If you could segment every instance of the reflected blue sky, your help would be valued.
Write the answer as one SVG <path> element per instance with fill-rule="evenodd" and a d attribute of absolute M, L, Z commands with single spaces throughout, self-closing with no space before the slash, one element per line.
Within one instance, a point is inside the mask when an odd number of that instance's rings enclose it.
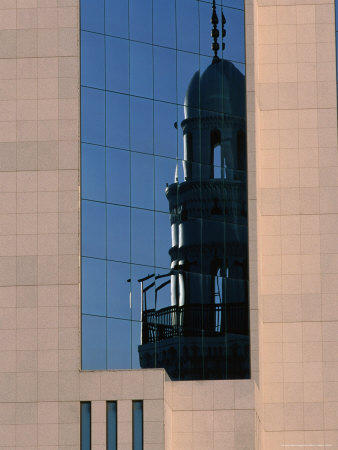
<path fill-rule="evenodd" d="M 141 332 L 140 278 L 153 273 L 167 273 L 170 267 L 171 227 L 165 188 L 175 181 L 175 173 L 183 182 L 183 137 L 180 125 L 184 117 L 184 97 L 190 81 L 196 71 L 204 71 L 212 61 L 210 30 L 211 1 L 183 0 L 81 0 L 81 178 L 82 224 L 82 363 L 83 369 L 139 368 L 138 348 Z M 219 15 L 222 7 L 227 20 L 224 58 L 235 62 L 240 71 L 245 74 L 244 21 L 243 0 L 225 0 L 217 2 Z M 160 291 L 156 308 L 162 308 L 170 304 L 170 285 Z M 148 304 L 155 306 L 154 291 L 149 290 Z"/>

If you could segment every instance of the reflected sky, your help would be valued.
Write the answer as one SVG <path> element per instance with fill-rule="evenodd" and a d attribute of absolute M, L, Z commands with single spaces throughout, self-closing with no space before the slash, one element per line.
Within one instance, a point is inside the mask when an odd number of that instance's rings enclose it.
<path fill-rule="evenodd" d="M 184 98 L 191 79 L 196 71 L 203 72 L 211 63 L 211 1 L 183 0 L 81 0 L 81 167 L 82 263 L 82 365 L 84 369 L 140 368 L 138 348 L 141 336 L 141 305 L 139 280 L 149 274 L 169 274 L 171 262 L 169 251 L 172 244 L 171 225 L 168 200 L 165 193 L 166 187 L 176 181 L 184 182 L 183 163 L 183 133 L 180 125 L 184 118 Z M 219 15 L 222 7 L 226 20 L 226 46 L 219 56 L 234 62 L 241 72 L 245 74 L 244 21 L 243 0 L 216 1 Z M 148 306 L 158 310 L 170 305 L 170 284 L 160 290 L 155 301 L 154 288 L 147 292 Z M 236 288 L 239 292 L 247 290 L 247 280 L 231 280 L 220 277 L 220 284 L 227 285 L 227 293 Z M 203 286 L 208 275 L 196 274 L 197 285 Z M 155 281 L 155 288 L 164 282 L 166 278 Z M 203 218 L 199 217 L 201 234 L 203 230 Z M 246 224 L 236 224 L 244 229 Z"/>

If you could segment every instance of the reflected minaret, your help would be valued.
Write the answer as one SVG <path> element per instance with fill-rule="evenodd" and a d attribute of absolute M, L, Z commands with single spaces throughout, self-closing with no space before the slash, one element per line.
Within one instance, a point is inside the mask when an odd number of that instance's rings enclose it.
<path fill-rule="evenodd" d="M 171 223 L 172 245 L 169 251 L 171 259 L 171 305 L 166 310 L 154 311 L 152 318 L 145 312 L 143 318 L 144 327 L 143 342 L 139 349 L 141 367 L 165 367 L 172 378 L 187 379 L 249 378 L 248 293 L 248 234 L 247 225 L 245 77 L 232 63 L 218 57 L 219 45 L 218 17 L 214 0 L 212 8 L 212 49 L 214 53 L 212 64 L 201 74 L 196 72 L 189 85 L 185 99 L 185 118 L 181 124 L 184 142 L 184 181 L 180 183 L 176 180 L 165 191 L 169 204 Z M 149 334 L 150 328 L 156 344 L 155 348 L 146 347 L 150 345 Z M 222 38 L 225 37 L 225 19 L 222 12 Z M 145 325 L 152 320 L 152 326 Z"/>

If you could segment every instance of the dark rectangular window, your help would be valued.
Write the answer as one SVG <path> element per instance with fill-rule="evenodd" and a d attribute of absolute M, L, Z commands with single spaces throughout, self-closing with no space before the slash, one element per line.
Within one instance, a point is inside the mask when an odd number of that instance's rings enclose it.
<path fill-rule="evenodd" d="M 107 402 L 107 450 L 117 450 L 117 402 L 115 401 L 111 401 Z"/>
<path fill-rule="evenodd" d="M 133 401 L 133 436 L 133 450 L 143 450 L 143 401 Z"/>
<path fill-rule="evenodd" d="M 81 417 L 80 416 L 81 424 L 81 442 L 80 447 L 81 445 L 81 450 L 90 450 L 91 448 L 91 403 L 89 402 L 81 402 L 81 407 L 80 411 Z"/>

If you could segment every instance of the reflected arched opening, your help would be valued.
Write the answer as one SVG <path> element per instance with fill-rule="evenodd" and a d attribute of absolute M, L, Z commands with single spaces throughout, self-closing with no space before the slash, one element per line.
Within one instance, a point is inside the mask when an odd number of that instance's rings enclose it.
<path fill-rule="evenodd" d="M 210 138 L 210 178 L 221 178 L 222 168 L 223 164 L 222 163 L 222 159 L 221 138 L 221 134 L 218 129 L 214 129 L 211 133 Z"/>

